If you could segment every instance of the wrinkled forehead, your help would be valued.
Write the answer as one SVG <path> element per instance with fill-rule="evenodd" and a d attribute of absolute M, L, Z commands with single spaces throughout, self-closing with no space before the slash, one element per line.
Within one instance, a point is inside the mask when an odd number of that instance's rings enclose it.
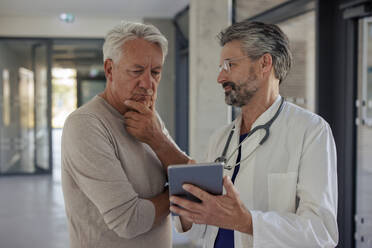
<path fill-rule="evenodd" d="M 147 41 L 143 39 L 133 39 L 135 40 L 130 40 L 124 43 L 122 47 L 122 58 L 125 62 L 130 63 L 142 64 L 146 64 L 150 63 L 158 66 L 163 64 L 163 53 L 161 48 L 158 44 Z"/>

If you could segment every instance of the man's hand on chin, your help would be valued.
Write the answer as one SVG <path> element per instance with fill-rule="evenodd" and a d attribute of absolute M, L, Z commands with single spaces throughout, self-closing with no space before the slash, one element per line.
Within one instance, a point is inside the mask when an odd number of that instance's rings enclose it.
<path fill-rule="evenodd" d="M 162 163 L 166 172 L 169 164 L 184 164 L 191 160 L 187 155 L 180 151 L 173 141 L 163 132 L 162 127 L 156 113 L 154 105 L 153 103 L 149 108 L 143 103 L 130 100 L 123 102 L 129 110 L 124 115 L 125 127 L 128 133 L 129 133 L 138 140 L 147 144 L 150 146 Z"/>
<path fill-rule="evenodd" d="M 133 136 L 140 141 L 146 143 L 152 147 L 156 146 L 165 136 L 162 131 L 162 129 L 154 108 L 152 102 L 138 102 L 131 100 L 126 100 L 124 103 L 129 110 L 124 114 L 125 124 L 126 130 Z"/>

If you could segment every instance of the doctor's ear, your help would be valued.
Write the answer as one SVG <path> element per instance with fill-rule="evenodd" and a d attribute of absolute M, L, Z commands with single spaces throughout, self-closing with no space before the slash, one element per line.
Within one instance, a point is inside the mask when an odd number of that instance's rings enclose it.
<path fill-rule="evenodd" d="M 261 56 L 263 57 L 260 58 L 260 62 L 261 68 L 263 72 L 271 72 L 271 70 L 273 66 L 273 62 L 271 54 L 267 53 Z"/>
<path fill-rule="evenodd" d="M 106 79 L 111 82 L 112 80 L 112 72 L 114 64 L 113 60 L 111 59 L 106 59 L 104 63 L 104 67 L 105 75 Z"/>

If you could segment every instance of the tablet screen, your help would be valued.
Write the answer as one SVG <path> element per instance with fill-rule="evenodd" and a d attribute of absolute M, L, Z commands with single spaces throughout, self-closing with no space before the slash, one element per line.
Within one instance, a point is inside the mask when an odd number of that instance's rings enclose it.
<path fill-rule="evenodd" d="M 182 184 L 188 183 L 197 186 L 202 189 L 214 195 L 221 195 L 223 191 L 223 167 L 221 163 L 207 163 L 203 164 L 196 164 L 176 165 L 172 165 L 168 166 L 169 190 L 169 194 L 178 196 L 183 197 L 196 202 L 200 202 L 200 200 L 191 194 L 184 190 L 183 191 Z"/>

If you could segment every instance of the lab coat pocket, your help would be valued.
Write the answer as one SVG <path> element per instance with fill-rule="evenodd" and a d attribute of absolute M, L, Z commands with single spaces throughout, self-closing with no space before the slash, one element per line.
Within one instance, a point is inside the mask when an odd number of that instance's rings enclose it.
<path fill-rule="evenodd" d="M 296 200 L 297 173 L 293 172 L 287 173 L 273 173 L 268 175 L 268 195 L 269 197 L 268 202 L 269 210 L 276 211 L 295 212 Z"/>

